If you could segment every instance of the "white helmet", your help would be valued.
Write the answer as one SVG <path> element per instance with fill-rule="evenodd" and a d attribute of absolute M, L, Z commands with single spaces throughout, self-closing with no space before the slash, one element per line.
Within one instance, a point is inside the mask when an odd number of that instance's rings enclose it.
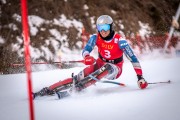
<path fill-rule="evenodd" d="M 96 25 L 100 25 L 107 24 L 112 24 L 113 23 L 113 19 L 109 16 L 107 15 L 102 15 L 97 19 L 96 24 Z"/>
<path fill-rule="evenodd" d="M 112 33 L 112 28 L 113 20 L 110 16 L 106 15 L 102 15 L 97 19 L 96 24 L 97 29 L 100 33 L 102 30 L 106 31 L 110 30 Z"/>

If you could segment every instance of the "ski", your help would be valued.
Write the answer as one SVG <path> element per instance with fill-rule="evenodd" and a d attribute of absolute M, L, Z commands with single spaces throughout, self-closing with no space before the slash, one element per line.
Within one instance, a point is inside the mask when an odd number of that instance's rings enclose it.
<path fill-rule="evenodd" d="M 59 97 L 60 95 L 61 92 L 63 95 L 64 91 L 71 91 L 72 85 L 72 83 L 67 83 L 69 84 L 65 84 L 61 86 L 60 86 L 57 88 L 51 91 L 46 91 L 48 90 L 42 91 L 46 88 L 44 88 L 37 92 L 33 93 L 32 94 L 33 99 L 36 99 L 38 97 L 48 96 L 52 96 L 57 95 L 59 99 L 60 98 L 62 98 L 62 94 L 61 97 Z M 58 93 L 59 91 L 60 93 Z"/>
<path fill-rule="evenodd" d="M 91 75 L 88 76 L 90 77 L 94 80 L 98 82 L 105 83 L 109 83 L 118 85 L 123 86 L 125 86 L 125 84 L 113 81 L 105 80 L 100 80 L 95 77 Z"/>
<path fill-rule="evenodd" d="M 54 96 L 55 94 L 55 93 L 47 95 L 42 95 L 44 96 L 41 95 L 37 92 L 33 93 L 32 91 L 32 96 L 33 100 L 39 97 L 48 96 Z"/>
<path fill-rule="evenodd" d="M 73 79 L 73 82 L 68 83 L 60 86 L 52 91 L 51 91 L 48 93 L 43 93 L 48 91 L 44 88 L 38 92 L 34 93 L 32 93 L 33 99 L 37 98 L 38 97 L 47 96 L 51 96 L 55 94 L 57 95 L 59 99 L 63 99 L 62 98 L 70 96 L 70 95 L 73 90 L 78 91 L 80 91 L 84 89 L 85 87 L 84 85 L 89 82 L 95 79 L 92 79 L 95 78 L 102 73 L 106 71 L 109 72 L 111 72 L 111 66 L 110 64 L 106 64 L 99 69 L 87 76 L 83 79 L 79 81 Z M 93 75 L 93 78 L 92 77 Z M 44 90 L 46 91 L 43 91 Z"/>

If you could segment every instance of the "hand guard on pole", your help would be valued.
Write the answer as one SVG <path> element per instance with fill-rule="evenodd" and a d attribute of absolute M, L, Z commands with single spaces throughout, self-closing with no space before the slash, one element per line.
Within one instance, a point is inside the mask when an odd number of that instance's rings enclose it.
<path fill-rule="evenodd" d="M 137 75 L 138 79 L 138 81 L 137 82 L 140 89 L 145 89 L 148 85 L 148 84 L 142 76 L 143 75 Z"/>
<path fill-rule="evenodd" d="M 95 61 L 94 57 L 87 55 L 84 59 L 84 64 L 86 65 L 90 65 L 94 64 L 96 60 Z"/>

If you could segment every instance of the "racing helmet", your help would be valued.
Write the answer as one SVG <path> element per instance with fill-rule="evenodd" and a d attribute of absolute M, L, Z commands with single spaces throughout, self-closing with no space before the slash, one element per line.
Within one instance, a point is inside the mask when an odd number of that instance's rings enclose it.
<path fill-rule="evenodd" d="M 98 32 L 101 32 L 102 30 L 106 31 L 110 30 L 111 32 L 112 30 L 113 19 L 108 15 L 102 15 L 97 19 L 96 24 L 96 25 Z"/>

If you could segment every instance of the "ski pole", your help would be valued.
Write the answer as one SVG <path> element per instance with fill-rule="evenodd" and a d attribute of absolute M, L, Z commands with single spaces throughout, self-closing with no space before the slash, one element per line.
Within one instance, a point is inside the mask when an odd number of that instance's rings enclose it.
<path fill-rule="evenodd" d="M 56 64 L 69 63 L 74 63 L 79 62 L 80 63 L 84 63 L 84 60 L 74 60 L 72 61 L 68 61 L 54 62 L 34 62 L 30 63 L 35 65 L 36 64 Z M 11 66 L 24 66 L 24 64 L 20 63 L 15 63 L 11 64 Z"/>
<path fill-rule="evenodd" d="M 112 84 L 116 84 L 116 85 L 125 86 L 125 84 L 122 83 L 116 82 L 115 81 L 107 81 L 107 80 L 102 81 L 102 83 L 112 83 Z M 101 82 L 101 81 L 100 82 Z"/>
<path fill-rule="evenodd" d="M 156 84 L 167 83 L 171 83 L 171 81 L 169 79 L 168 81 L 160 82 L 152 82 L 147 84 Z"/>
<path fill-rule="evenodd" d="M 88 76 L 90 77 L 94 80 L 98 82 L 106 83 L 117 84 L 115 85 L 125 86 L 125 84 L 113 81 L 103 80 L 102 81 L 91 75 Z"/>

